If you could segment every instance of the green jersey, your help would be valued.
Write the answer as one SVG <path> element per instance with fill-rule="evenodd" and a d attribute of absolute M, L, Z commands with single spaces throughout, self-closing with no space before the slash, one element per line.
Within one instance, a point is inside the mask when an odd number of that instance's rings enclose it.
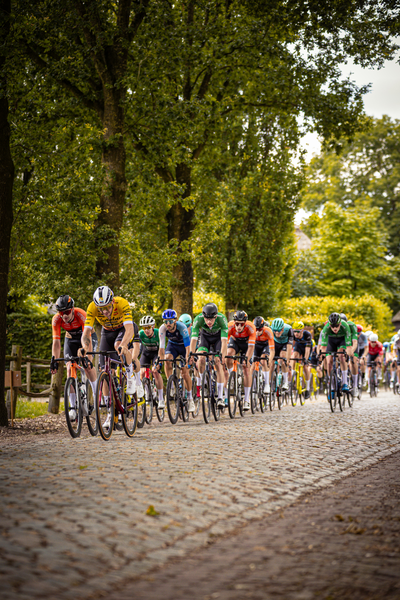
<path fill-rule="evenodd" d="M 351 337 L 352 341 L 355 340 L 359 341 L 358 340 L 358 334 L 357 327 L 355 323 L 351 321 L 347 321 L 347 323 L 350 329 L 351 333 Z"/>
<path fill-rule="evenodd" d="M 158 328 L 154 328 L 154 333 L 152 337 L 147 337 L 143 329 L 139 331 L 139 334 L 140 340 L 144 347 L 149 349 L 152 350 L 158 350 L 159 346 L 159 330 Z"/>
<path fill-rule="evenodd" d="M 192 331 L 191 335 L 192 339 L 198 339 L 200 329 L 203 335 L 207 335 L 211 336 L 220 333 L 221 335 L 221 339 L 227 339 L 228 335 L 228 323 L 226 318 L 223 314 L 218 312 L 214 323 L 212 327 L 210 328 L 207 326 L 203 315 L 201 314 L 197 315 L 193 322 Z"/>
<path fill-rule="evenodd" d="M 329 337 L 338 338 L 343 337 L 345 341 L 346 346 L 352 346 L 352 335 L 351 330 L 349 326 L 345 321 L 341 321 L 340 329 L 336 333 L 332 331 L 331 326 L 329 322 L 323 327 L 321 334 L 321 346 L 327 346 L 328 340 Z"/>

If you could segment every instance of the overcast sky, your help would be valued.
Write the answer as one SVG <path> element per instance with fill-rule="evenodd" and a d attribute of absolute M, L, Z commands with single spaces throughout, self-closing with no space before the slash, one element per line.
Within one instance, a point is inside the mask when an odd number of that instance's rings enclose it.
<path fill-rule="evenodd" d="M 376 118 L 381 118 L 384 114 L 388 115 L 392 118 L 400 119 L 400 63 L 393 61 L 387 61 L 384 68 L 379 70 L 373 69 L 364 69 L 350 62 L 346 65 L 344 65 L 342 70 L 344 76 L 351 75 L 351 79 L 359 86 L 371 83 L 371 91 L 364 96 L 365 113 Z M 316 134 L 308 134 L 303 141 L 304 148 L 308 150 L 308 157 L 311 158 L 314 153 L 318 153 L 320 149 L 320 145 Z"/>

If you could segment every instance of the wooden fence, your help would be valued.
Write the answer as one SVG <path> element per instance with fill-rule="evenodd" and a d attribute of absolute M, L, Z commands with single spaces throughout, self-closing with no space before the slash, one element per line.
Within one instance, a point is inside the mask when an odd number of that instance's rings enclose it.
<path fill-rule="evenodd" d="M 59 368 L 56 374 L 51 376 L 51 381 L 50 386 L 32 383 L 32 368 L 40 369 L 49 371 L 50 364 L 48 360 L 40 359 L 22 355 L 22 346 L 12 345 L 12 354 L 6 357 L 6 361 L 10 361 L 10 370 L 5 372 L 5 388 L 11 388 L 7 390 L 6 403 L 9 416 L 13 425 L 18 396 L 25 396 L 29 398 L 49 398 L 48 412 L 55 414 L 59 412 L 60 399 L 62 390 L 62 386 L 63 368 Z M 25 383 L 22 383 L 22 370 L 25 370 Z M 37 392 L 32 391 L 32 387 L 44 390 Z"/>

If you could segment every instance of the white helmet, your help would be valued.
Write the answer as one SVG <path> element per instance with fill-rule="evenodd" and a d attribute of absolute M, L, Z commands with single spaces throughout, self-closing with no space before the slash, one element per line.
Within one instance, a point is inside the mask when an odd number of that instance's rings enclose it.
<path fill-rule="evenodd" d="M 145 316 L 141 318 L 140 323 L 139 322 L 140 327 L 150 327 L 155 325 L 155 319 L 151 316 Z"/>
<path fill-rule="evenodd" d="M 374 333 L 370 330 L 366 330 L 368 331 L 365 331 L 365 334 L 368 339 L 372 333 L 373 334 Z"/>
<path fill-rule="evenodd" d="M 369 337 L 369 341 L 372 342 L 377 342 L 378 340 L 378 335 L 374 333 L 372 333 Z"/>
<path fill-rule="evenodd" d="M 99 286 L 96 290 L 93 296 L 93 301 L 97 307 L 102 307 L 107 305 L 111 303 L 114 297 L 112 290 L 107 286 Z"/>

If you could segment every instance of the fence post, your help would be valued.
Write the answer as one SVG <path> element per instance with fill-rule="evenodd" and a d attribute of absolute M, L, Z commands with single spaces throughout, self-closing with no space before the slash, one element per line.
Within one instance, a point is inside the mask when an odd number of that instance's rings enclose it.
<path fill-rule="evenodd" d="M 49 413 L 57 414 L 59 413 L 61 392 L 62 390 L 62 385 L 63 371 L 64 367 L 63 363 L 58 363 L 59 367 L 57 371 L 51 378 L 51 391 L 49 395 L 49 399 L 48 410 Z"/>
<path fill-rule="evenodd" d="M 27 392 L 31 392 L 31 361 L 29 360 L 27 360 L 26 367 L 26 376 Z M 29 355 L 26 359 L 30 359 Z"/>
<path fill-rule="evenodd" d="M 15 417 L 18 394 L 17 390 L 15 388 L 11 387 L 7 394 L 6 402 L 9 418 L 11 418 L 12 424 Z M 10 363 L 10 371 L 21 371 L 22 357 L 22 347 L 17 345 L 12 345 L 12 355 L 13 359 Z M 11 372 L 11 386 L 13 385 L 12 374 Z"/>

